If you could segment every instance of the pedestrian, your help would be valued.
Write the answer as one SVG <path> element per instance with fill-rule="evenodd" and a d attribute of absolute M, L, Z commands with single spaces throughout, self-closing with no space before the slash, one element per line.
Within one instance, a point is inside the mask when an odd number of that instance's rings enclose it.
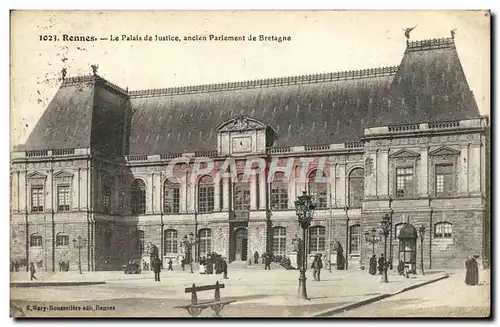
<path fill-rule="evenodd" d="M 404 260 L 399 260 L 399 261 L 397 269 L 399 275 L 404 275 L 405 273 L 405 265 L 403 261 Z"/>
<path fill-rule="evenodd" d="M 14 267 L 16 272 L 19 272 L 19 262 L 17 260 L 14 262 L 14 266 L 16 267 Z"/>
<path fill-rule="evenodd" d="M 272 261 L 272 259 L 271 255 L 266 253 L 265 260 L 265 270 L 271 270 L 270 266 Z"/>
<path fill-rule="evenodd" d="M 259 253 L 256 251 L 255 250 L 254 257 L 254 264 L 258 264 L 259 260 Z"/>
<path fill-rule="evenodd" d="M 181 258 L 181 267 L 182 271 L 185 271 L 185 259 L 183 258 Z"/>
<path fill-rule="evenodd" d="M 171 258 L 169 258 L 168 265 L 168 271 L 173 271 L 172 263 L 173 265 L 173 263 Z"/>
<path fill-rule="evenodd" d="M 466 266 L 466 274 L 465 283 L 468 285 L 473 286 L 478 284 L 478 265 L 476 259 L 480 256 L 478 255 L 474 255 L 473 257 L 468 259 L 465 264 Z"/>
<path fill-rule="evenodd" d="M 223 273 L 223 277 L 224 279 L 228 279 L 227 275 L 228 273 L 228 267 L 227 262 L 225 257 L 223 257 L 221 261 L 221 268 Z"/>
<path fill-rule="evenodd" d="M 317 254 L 314 258 L 314 260 L 312 264 L 313 272 L 313 276 L 315 281 L 320 281 L 320 271 L 323 267 L 322 261 L 321 258 L 322 255 L 321 254 Z"/>
<path fill-rule="evenodd" d="M 385 259 L 383 254 L 381 254 L 380 258 L 378 260 L 378 265 L 379 275 L 382 275 L 382 273 L 384 269 L 385 263 Z"/>
<path fill-rule="evenodd" d="M 37 280 L 37 278 L 35 276 L 36 270 L 33 262 L 31 262 L 30 265 L 30 280 L 34 280 L 33 279 Z"/>
<path fill-rule="evenodd" d="M 161 264 L 161 260 L 157 257 L 154 257 L 152 264 L 152 266 L 154 273 L 155 277 L 155 281 L 160 281 Z"/>
<path fill-rule="evenodd" d="M 369 274 L 374 275 L 376 275 L 377 269 L 377 259 L 375 254 L 374 253 L 370 259 L 369 266 Z"/>

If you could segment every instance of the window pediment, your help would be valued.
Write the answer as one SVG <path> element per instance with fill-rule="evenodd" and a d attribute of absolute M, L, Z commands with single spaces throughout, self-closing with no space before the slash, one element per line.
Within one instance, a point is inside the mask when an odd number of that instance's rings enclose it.
<path fill-rule="evenodd" d="M 47 176 L 38 172 L 35 172 L 28 174 L 27 178 L 30 180 L 44 180 L 48 177 Z"/>
<path fill-rule="evenodd" d="M 460 153 L 460 151 L 447 147 L 443 146 L 441 147 L 430 152 L 429 151 L 429 156 L 458 156 Z"/>
<path fill-rule="evenodd" d="M 414 159 L 420 157 L 420 154 L 406 149 L 402 149 L 390 155 L 391 158 L 399 158 L 406 159 L 406 158 L 410 159 L 410 158 Z"/>
<path fill-rule="evenodd" d="M 234 117 L 229 120 L 222 123 L 216 128 L 217 132 L 238 131 L 242 131 L 262 129 L 266 129 L 266 125 L 259 121 L 253 118 L 246 116 L 242 115 L 240 116 Z"/>
<path fill-rule="evenodd" d="M 56 172 L 53 176 L 54 179 L 71 180 L 72 180 L 73 176 L 73 174 L 69 172 L 65 171 L 58 171 L 60 172 Z"/>

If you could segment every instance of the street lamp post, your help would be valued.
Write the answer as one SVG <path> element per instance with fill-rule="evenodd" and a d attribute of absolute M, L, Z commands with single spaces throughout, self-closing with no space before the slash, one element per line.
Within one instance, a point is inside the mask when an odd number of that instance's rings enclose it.
<path fill-rule="evenodd" d="M 381 222 L 382 234 L 383 232 L 384 240 L 384 260 L 382 270 L 382 282 L 384 283 L 388 283 L 387 270 L 387 238 L 389 234 L 391 227 L 392 223 L 391 218 L 387 213 L 383 218 Z"/>
<path fill-rule="evenodd" d="M 86 239 L 81 237 L 82 236 L 79 236 L 75 239 L 73 239 L 73 244 L 76 249 L 78 249 L 78 265 L 79 273 L 82 274 L 81 261 L 81 249 L 85 247 L 86 243 Z"/>
<path fill-rule="evenodd" d="M 307 191 L 303 191 L 303 195 L 299 196 L 295 203 L 296 214 L 298 218 L 298 221 L 303 231 L 302 252 L 302 262 L 300 270 L 298 297 L 305 300 L 308 300 L 306 286 L 306 248 L 305 243 L 306 235 L 306 231 L 309 227 L 313 218 L 313 215 L 316 205 L 312 203 L 312 197 L 305 192 Z"/>
<path fill-rule="evenodd" d="M 421 252 L 420 259 L 420 266 L 421 274 L 424 275 L 424 271 L 423 254 L 423 246 L 424 236 L 426 231 L 426 227 L 425 225 L 421 225 L 419 228 L 419 235 L 421 243 L 420 248 Z"/>
<path fill-rule="evenodd" d="M 379 242 L 380 242 L 380 238 L 376 236 L 378 234 L 375 228 L 373 228 L 369 231 L 366 231 L 365 234 L 365 238 L 366 242 L 372 244 L 372 255 L 375 254 L 374 247 L 375 244 Z"/>

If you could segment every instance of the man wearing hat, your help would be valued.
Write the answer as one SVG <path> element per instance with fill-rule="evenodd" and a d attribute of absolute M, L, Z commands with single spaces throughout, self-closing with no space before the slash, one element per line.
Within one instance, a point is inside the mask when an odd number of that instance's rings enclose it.
<path fill-rule="evenodd" d="M 480 256 L 476 254 L 465 262 L 466 270 L 466 274 L 465 283 L 468 285 L 473 286 L 478 284 L 478 266 L 477 259 Z"/>

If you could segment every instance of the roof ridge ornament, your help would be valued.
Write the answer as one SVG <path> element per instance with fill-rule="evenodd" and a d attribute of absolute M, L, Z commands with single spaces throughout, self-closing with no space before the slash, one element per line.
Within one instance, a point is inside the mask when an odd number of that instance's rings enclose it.
<path fill-rule="evenodd" d="M 409 28 L 403 28 L 404 34 L 407 39 L 407 45 L 409 45 L 410 35 L 410 34 L 418 25 L 413 26 L 415 27 Z"/>
<path fill-rule="evenodd" d="M 92 74 L 95 76 L 99 75 L 97 73 L 99 66 L 99 65 L 92 64 L 91 66 Z"/>
<path fill-rule="evenodd" d="M 61 72 L 62 80 L 64 81 L 67 74 L 67 70 L 66 68 L 62 68 Z"/>
<path fill-rule="evenodd" d="M 450 32 L 451 36 L 451 39 L 454 40 L 456 34 L 457 28 L 453 28 Z"/>

